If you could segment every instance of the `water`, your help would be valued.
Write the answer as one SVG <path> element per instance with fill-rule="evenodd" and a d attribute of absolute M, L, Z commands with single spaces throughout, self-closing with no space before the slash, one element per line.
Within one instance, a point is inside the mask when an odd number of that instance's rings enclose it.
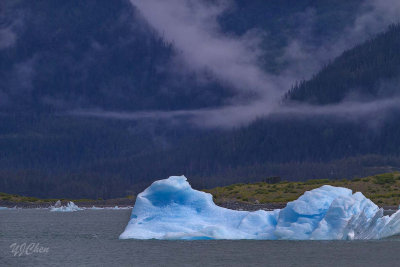
<path fill-rule="evenodd" d="M 0 210 L 0 266 L 398 266 L 400 259 L 400 237 L 374 241 L 196 241 L 118 240 L 118 236 L 124 229 L 129 219 L 130 210 L 88 210 L 69 213 L 57 213 L 46 210 Z M 49 249 L 47 253 L 33 253 L 29 255 L 14 256 L 10 247 L 13 243 L 20 244 L 38 243 L 41 247 Z"/>

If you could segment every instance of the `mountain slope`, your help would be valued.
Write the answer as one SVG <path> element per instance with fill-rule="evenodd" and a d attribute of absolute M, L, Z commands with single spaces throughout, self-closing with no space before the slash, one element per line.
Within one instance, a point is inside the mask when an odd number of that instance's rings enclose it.
<path fill-rule="evenodd" d="M 400 43 L 400 25 L 392 25 L 389 30 L 352 49 L 347 51 L 326 66 L 311 79 L 307 81 L 303 81 L 293 87 L 286 95 L 286 100 L 291 100 L 316 104 L 329 104 L 341 102 L 345 99 L 357 96 L 366 99 L 373 99 L 393 96 L 400 93 L 400 88 L 398 85 L 398 80 L 400 73 L 400 55 L 399 51 Z"/>
<path fill-rule="evenodd" d="M 48 112 L 69 110 L 79 108 L 132 111 L 153 109 L 160 110 L 195 109 L 222 105 L 235 95 L 234 90 L 227 85 L 217 81 L 211 77 L 200 79 L 174 61 L 177 52 L 172 44 L 167 43 L 150 28 L 133 5 L 127 0 L 118 0 L 114 1 L 100 0 L 85 2 L 76 0 L 66 1 L 50 1 L 6 0 L 1 3 L 0 29 L 5 29 L 15 37 L 6 46 L 0 46 L 0 110 L 7 111 Z M 348 25 L 352 24 L 358 12 L 350 12 L 358 9 L 364 1 L 359 0 L 343 1 L 332 10 L 326 1 L 302 1 L 295 4 L 291 1 L 268 2 L 235 0 L 232 7 L 219 18 L 222 31 L 228 35 L 241 36 L 251 29 L 263 30 L 268 36 L 262 39 L 266 54 L 261 61 L 266 70 L 275 71 L 282 69 L 287 62 L 282 63 L 280 59 L 285 52 L 285 48 L 292 39 L 306 39 L 300 34 L 303 28 L 311 28 L 306 43 L 316 45 L 324 39 L 336 36 Z"/>
<path fill-rule="evenodd" d="M 221 104 L 224 98 L 230 96 L 230 92 L 220 85 L 213 83 L 205 85 L 189 77 L 177 75 L 169 68 L 175 52 L 172 47 L 150 29 L 142 20 L 133 6 L 126 0 L 107 1 L 101 0 L 87 2 L 77 1 L 7 1 L 2 4 L 6 6 L 10 14 L 3 19 L 15 36 L 15 43 L 0 50 L 0 110 L 5 111 L 47 112 L 69 110 L 79 108 L 91 108 L 121 110 L 198 108 Z"/>
<path fill-rule="evenodd" d="M 282 175 L 284 179 L 325 178 L 339 178 L 388 171 L 399 166 L 400 147 L 398 113 L 394 112 L 376 128 L 372 128 L 367 119 L 359 124 L 330 117 L 277 117 L 260 119 L 247 127 L 231 130 L 208 130 L 196 129 L 190 124 L 174 120 L 132 121 L 66 116 L 64 112 L 79 109 L 91 109 L 119 111 L 195 109 L 222 106 L 236 95 L 230 87 L 211 78 L 204 81 L 186 70 L 182 73 L 173 64 L 177 51 L 172 44 L 167 43 L 150 28 L 127 0 L 63 1 L 6 1 L 0 3 L 6 12 L 0 14 L 0 35 L 6 32 L 3 28 L 12 30 L 16 37 L 8 43 L 0 42 L 0 191 L 45 197 L 117 197 L 141 191 L 150 181 L 176 174 L 186 174 L 198 188 L 232 183 L 234 181 L 256 181 L 271 175 Z M 240 37 L 250 29 L 257 28 L 267 32 L 267 37 L 261 45 L 267 50 L 260 63 L 267 72 L 279 73 L 289 63 L 282 59 L 287 45 L 293 40 L 300 40 L 313 47 L 332 39 L 354 22 L 357 10 L 364 0 L 340 1 L 254 1 L 236 0 L 236 6 L 219 18 L 222 31 L 233 38 Z M 381 81 L 395 77 L 397 55 L 390 56 L 397 41 L 387 33 L 377 37 L 382 44 L 377 46 L 375 39 L 342 55 L 320 78 L 318 83 L 313 79 L 303 84 L 325 84 L 296 98 L 295 88 L 288 95 L 299 102 L 334 103 L 343 99 L 356 88 L 373 96 L 381 96 L 376 87 Z M 346 81 L 337 93 L 332 81 Z M 371 54 L 381 55 L 374 60 L 370 62 Z M 388 31 L 398 34 L 397 26 Z M 389 63 L 390 69 L 386 70 L 382 62 Z"/>

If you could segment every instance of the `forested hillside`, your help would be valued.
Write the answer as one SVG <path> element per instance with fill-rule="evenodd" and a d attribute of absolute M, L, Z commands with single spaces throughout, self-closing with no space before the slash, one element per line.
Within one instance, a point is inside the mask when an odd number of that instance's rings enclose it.
<path fill-rule="evenodd" d="M 135 8 L 128 0 L 60 1 L 51 1 L 47 0 L 33 1 L 24 0 L 20 1 L 6 0 L 1 3 L 2 13 L 0 23 L 13 37 L 12 44 L 0 49 L 0 110 L 7 112 L 43 112 L 47 114 L 59 111 L 88 108 L 117 111 L 194 109 L 221 105 L 234 96 L 234 92 L 227 86 L 209 77 L 206 82 L 188 71 L 181 73 L 182 66 L 174 66 L 174 56 L 179 52 L 154 31 L 143 19 Z M 305 42 L 317 45 L 322 39 L 337 35 L 340 30 L 351 24 L 356 16 L 353 10 L 361 5 L 362 0 L 344 1 L 335 5 L 335 12 L 319 1 L 301 1 L 295 4 L 291 1 L 272 2 L 267 4 L 263 1 L 249 1 L 236 0 L 232 8 L 219 18 L 223 31 L 240 35 L 251 29 L 258 29 L 265 32 L 263 43 L 266 53 L 262 60 L 265 70 L 276 70 L 288 63 L 280 60 L 289 41 L 303 37 L 297 33 L 304 27 L 311 28 L 310 38 Z M 319 29 L 323 24 L 324 30 Z"/>
<path fill-rule="evenodd" d="M 199 84 L 189 78 L 175 75 L 169 69 L 169 62 L 174 52 L 171 46 L 158 36 L 143 22 L 139 18 L 132 5 L 127 1 L 120 0 L 112 1 L 97 0 L 88 2 L 78 1 L 6 1 L 2 4 L 9 13 L 3 17 L 4 23 L 14 29 L 17 38 L 14 45 L 0 50 L 0 85 L 2 96 L 0 107 L 2 111 L 43 112 L 49 113 L 80 108 L 91 108 L 124 110 L 195 108 L 222 104 L 223 98 L 231 94 L 219 84 Z"/>
<path fill-rule="evenodd" d="M 399 113 L 394 109 L 380 119 L 364 118 L 357 121 L 347 120 L 329 115 L 282 115 L 263 117 L 246 126 L 231 129 L 199 128 L 186 118 L 144 117 L 140 119 L 122 119 L 117 116 L 108 118 L 79 116 L 81 110 L 128 113 L 138 111 L 188 111 L 222 107 L 227 104 L 242 104 L 231 84 L 222 82 L 205 71 L 199 78 L 191 69 L 181 65 L 176 56 L 182 52 L 148 24 L 137 9 L 128 0 L 60 1 L 16 1 L 0 1 L 0 50 L 0 192 L 13 193 L 40 197 L 103 198 L 119 197 L 139 192 L 154 180 L 184 173 L 198 189 L 240 182 L 259 181 L 268 176 L 280 176 L 288 181 L 315 178 L 349 178 L 396 170 L 400 167 L 400 132 Z M 219 30 L 230 40 L 236 38 L 241 40 L 254 33 L 258 34 L 262 52 L 257 59 L 261 70 L 276 77 L 297 69 L 291 65 L 311 70 L 319 67 L 317 63 L 307 63 L 307 54 L 315 48 L 336 42 L 357 20 L 358 12 L 365 7 L 365 0 L 337 1 L 258 1 L 234 0 L 231 7 L 218 16 Z M 282 107 L 290 106 L 291 102 L 320 104 L 337 103 L 347 99 L 364 100 L 391 97 L 398 93 L 397 80 L 400 63 L 398 48 L 400 37 L 400 26 L 392 26 L 389 30 L 345 52 L 326 66 L 311 79 L 299 83 L 288 92 Z M 351 39 L 343 48 L 357 41 Z"/>
<path fill-rule="evenodd" d="M 400 88 L 398 84 L 400 72 L 400 55 L 399 51 L 400 43 L 400 25 L 391 25 L 389 30 L 362 44 L 352 49 L 345 52 L 339 57 L 325 67 L 311 79 L 307 81 L 303 81 L 293 87 L 286 95 L 286 99 L 317 104 L 326 104 L 337 103 L 346 99 L 352 100 L 356 97 L 368 100 L 379 98 L 384 98 L 396 96 L 400 93 Z"/>

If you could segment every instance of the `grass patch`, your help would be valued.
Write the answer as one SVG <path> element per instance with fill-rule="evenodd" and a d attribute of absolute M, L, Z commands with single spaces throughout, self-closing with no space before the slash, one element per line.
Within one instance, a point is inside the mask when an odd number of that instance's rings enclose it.
<path fill-rule="evenodd" d="M 381 185 L 388 184 L 394 184 L 395 182 L 395 178 L 393 173 L 388 173 L 386 174 L 378 175 L 374 176 L 374 183 L 377 184 Z"/>
<path fill-rule="evenodd" d="M 372 199 L 376 204 L 383 205 L 398 205 L 400 201 L 400 172 L 382 174 L 363 178 L 357 178 L 350 180 L 345 179 L 337 180 L 319 179 L 309 180 L 305 182 L 289 182 L 285 181 L 280 183 L 271 185 L 263 183 L 245 184 L 238 184 L 206 190 L 204 191 L 211 193 L 217 202 L 236 201 L 248 202 L 250 198 L 252 201 L 257 201 L 261 203 L 286 203 L 295 200 L 305 192 L 319 187 L 326 184 L 329 185 L 348 188 L 353 190 L 353 192 L 362 192 L 366 197 Z"/>

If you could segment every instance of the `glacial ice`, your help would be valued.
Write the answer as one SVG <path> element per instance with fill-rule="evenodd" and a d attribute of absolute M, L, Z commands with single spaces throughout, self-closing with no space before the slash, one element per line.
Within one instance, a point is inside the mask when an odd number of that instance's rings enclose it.
<path fill-rule="evenodd" d="M 130 206 L 118 207 L 120 206 L 108 207 L 99 207 L 93 206 L 89 208 L 85 208 L 83 209 L 92 210 L 119 210 L 132 209 L 132 207 Z"/>
<path fill-rule="evenodd" d="M 8 207 L 0 207 L 0 210 L 15 210 L 18 208 L 16 206 L 12 208 Z"/>
<path fill-rule="evenodd" d="M 359 192 L 353 194 L 350 189 L 325 185 L 319 188 L 306 192 L 296 200 L 288 203 L 285 208 L 271 211 L 258 210 L 253 212 L 229 210 L 215 205 L 210 194 L 192 189 L 185 176 L 172 176 L 167 179 L 156 181 L 144 191 L 138 195 L 128 224 L 124 232 L 120 235 L 120 239 L 220 239 L 266 239 L 275 240 L 279 239 L 294 240 L 341 240 L 364 239 L 379 239 L 400 233 L 400 210 L 390 216 L 383 216 L 383 210 Z"/>
<path fill-rule="evenodd" d="M 133 208 L 129 206 L 123 207 L 115 206 L 113 207 L 107 207 L 104 209 L 115 210 L 120 210 L 131 209 Z"/>
<path fill-rule="evenodd" d="M 50 207 L 50 211 L 55 212 L 71 212 L 83 210 L 84 209 L 80 208 L 71 201 L 66 205 L 68 206 L 61 206 L 61 202 L 57 201 L 56 205 L 52 207 Z"/>
<path fill-rule="evenodd" d="M 105 209 L 101 207 L 97 207 L 93 205 L 92 207 L 86 209 L 91 210 L 101 210 Z"/>

